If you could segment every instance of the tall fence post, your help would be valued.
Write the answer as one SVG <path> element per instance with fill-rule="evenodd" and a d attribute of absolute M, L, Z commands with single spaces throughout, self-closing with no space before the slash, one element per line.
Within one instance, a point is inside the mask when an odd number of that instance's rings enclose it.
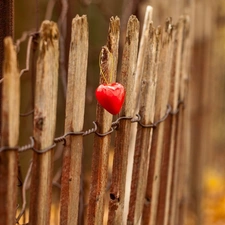
<path fill-rule="evenodd" d="M 91 186 L 90 190 L 88 210 L 88 225 L 94 225 L 103 224 L 104 206 L 104 196 L 105 194 L 108 175 L 108 159 L 110 143 L 110 134 L 103 137 L 99 137 L 96 133 L 94 139 L 94 144 L 92 164 Z M 102 51 L 100 64 L 104 67 L 104 71 L 105 79 L 109 81 L 115 82 L 116 78 L 117 70 L 118 55 L 119 33 L 120 21 L 118 17 L 114 18 L 112 17 L 110 20 L 108 40 L 107 41 L 107 46 L 103 47 Z M 98 126 L 99 127 L 98 132 L 105 133 L 109 131 L 111 127 L 112 119 L 112 115 L 105 110 L 99 105 L 97 105 L 97 112 L 96 118 Z M 100 76 L 100 83 L 105 82 L 104 78 Z M 113 62 L 113 68 L 111 65 Z M 109 77 L 112 75 L 112 78 Z"/>
<path fill-rule="evenodd" d="M 146 201 L 144 205 L 143 216 L 142 220 L 144 224 L 148 224 L 152 225 L 156 223 L 156 219 L 158 203 L 158 199 L 160 183 L 160 177 L 162 154 L 163 146 L 164 142 L 163 138 L 164 132 L 164 122 L 159 124 L 156 128 L 153 133 L 150 154 L 147 183 L 146 194 Z M 160 62 L 158 69 L 158 78 L 156 94 L 155 107 L 155 112 L 154 121 L 159 121 L 164 117 L 167 110 L 167 106 L 169 98 L 170 84 L 170 79 L 172 64 L 173 47 L 172 42 L 172 33 L 173 31 L 170 17 L 166 22 L 165 28 L 163 29 L 162 36 L 162 45 L 160 53 Z"/>
<path fill-rule="evenodd" d="M 145 192 L 147 184 L 148 167 L 149 161 L 151 140 L 152 138 L 153 122 L 155 110 L 155 101 L 156 91 L 158 76 L 158 71 L 159 57 L 161 46 L 161 29 L 155 29 L 151 21 L 148 28 L 148 35 L 143 62 L 144 64 L 143 72 L 140 95 L 139 106 L 139 114 L 141 117 L 140 125 L 139 123 L 137 129 L 136 141 L 135 146 L 131 188 L 128 219 L 128 224 L 137 224 L 141 219 L 142 212 L 145 199 Z"/>
<path fill-rule="evenodd" d="M 135 73 L 134 93 L 134 113 L 138 113 L 139 107 L 138 108 L 139 102 L 140 92 L 142 76 L 143 76 L 144 64 L 145 51 L 147 46 L 149 34 L 149 27 L 150 23 L 152 20 L 153 9 L 150 5 L 146 8 L 145 15 L 140 40 L 137 62 Z M 135 144 L 135 140 L 137 128 L 136 124 L 131 127 L 131 138 L 129 146 L 128 159 L 127 167 L 126 186 L 129 188 L 126 188 L 126 192 L 125 196 L 126 200 L 124 208 L 124 217 L 125 221 L 126 219 L 130 220 L 129 216 L 133 217 L 134 216 L 130 214 L 129 204 L 130 204 L 129 200 L 131 192 L 130 188 L 132 176 L 133 166 L 133 159 Z M 127 215 L 128 213 L 128 217 L 127 219 Z"/>
<path fill-rule="evenodd" d="M 2 80 L 3 76 L 3 71 L 4 51 L 5 51 L 4 44 L 4 38 L 7 36 L 14 36 L 14 0 L 2 0 L 4 1 L 0 1 L 0 28 L 1 26 L 0 33 L 0 80 Z M 6 205 L 5 196 L 4 198 L 6 191 L 7 193 L 6 187 L 8 186 L 4 186 L 1 183 L 0 188 L 0 221 L 2 221 L 2 224 L 8 224 L 4 222 L 4 216 L 6 219 L 7 213 L 6 215 L 6 210 L 5 203 Z M 2 86 L 0 83 L 0 109 L 2 109 L 2 100 L 3 102 L 2 95 Z M 0 179 L 3 180 L 7 180 L 7 178 L 3 176 L 7 176 L 7 172 L 3 174 L 1 170 L 0 173 Z M 1 125 L 2 127 L 2 116 L 0 116 L 0 132 L 2 132 Z M 1 159 L 2 155 L 1 153 L 0 157 L 0 161 L 4 160 L 5 159 Z M 0 110 L 0 113 L 2 113 L 2 110 Z M 3 141 L 1 140 L 0 140 L 1 143 Z"/>
<path fill-rule="evenodd" d="M 171 210 L 170 199 L 172 182 L 173 172 L 173 165 L 174 161 L 175 149 L 177 148 L 176 137 L 178 135 L 177 131 L 177 123 L 178 113 L 177 109 L 179 108 L 179 90 L 181 82 L 180 83 L 181 77 L 181 61 L 182 57 L 183 33 L 183 20 L 181 20 L 175 25 L 176 29 L 174 30 L 173 41 L 173 49 L 172 64 L 170 88 L 169 100 L 169 104 L 171 107 L 172 112 L 168 116 L 167 120 L 164 123 L 164 138 L 163 136 L 164 143 L 163 147 L 162 156 L 160 176 L 160 182 L 158 202 L 157 210 L 156 223 L 157 225 L 164 224 L 168 224 L 168 219 L 171 218 Z"/>
<path fill-rule="evenodd" d="M 2 111 L 1 144 L 3 152 L 0 153 L 0 198 L 1 202 L 0 207 L 1 207 L 0 214 L 0 224 L 14 225 L 15 223 L 17 203 L 17 188 L 18 181 L 17 177 L 18 173 L 18 153 L 17 149 L 19 134 L 19 120 L 20 98 L 20 82 L 18 69 L 17 62 L 17 57 L 16 53 L 11 37 L 6 37 L 4 40 L 4 54 L 3 73 L 4 79 L 2 91 Z"/>
<path fill-rule="evenodd" d="M 180 81 L 177 87 L 176 95 L 174 95 L 173 111 L 179 110 L 179 112 L 173 119 L 172 129 L 173 135 L 170 140 L 174 142 L 174 156 L 172 160 L 171 164 L 173 168 L 172 175 L 172 182 L 170 193 L 170 199 L 168 199 L 170 203 L 170 211 L 168 216 L 170 220 L 170 224 L 183 224 L 184 216 L 184 204 L 186 204 L 186 191 L 187 177 L 185 173 L 185 168 L 188 164 L 189 153 L 187 146 L 184 145 L 184 136 L 186 125 L 185 127 L 184 114 L 184 105 L 186 105 L 185 99 L 186 85 L 187 74 L 185 74 L 187 68 L 188 62 L 187 53 L 188 55 L 189 48 L 187 48 L 187 44 L 189 28 L 189 22 L 187 16 L 183 16 L 179 19 L 178 26 L 178 36 L 176 64 L 176 71 L 175 75 L 179 77 Z M 177 122 L 174 121 L 177 120 Z"/>
<path fill-rule="evenodd" d="M 40 33 L 39 54 L 37 64 L 35 100 L 34 119 L 34 130 L 35 148 L 40 152 L 33 152 L 33 160 L 31 184 L 31 194 L 29 224 L 34 225 L 38 225 L 49 224 L 50 220 L 51 193 L 52 191 L 52 179 L 53 141 L 55 133 L 56 119 L 57 92 L 58 88 L 58 72 L 59 50 L 58 43 L 59 35 L 57 26 L 54 22 L 44 21 L 41 26 Z M 41 150 L 47 150 L 41 154 Z"/>
<path fill-rule="evenodd" d="M 123 224 L 123 218 L 125 195 L 126 177 L 127 169 L 127 165 L 129 145 L 130 139 L 131 122 L 128 120 L 121 120 L 118 130 L 116 131 L 115 144 L 114 158 L 113 162 L 112 181 L 110 192 L 109 209 L 108 220 L 108 224 L 112 225 Z M 137 60 L 138 45 L 139 35 L 139 22 L 135 16 L 131 16 L 128 22 L 127 27 L 126 39 L 123 52 L 121 74 L 119 82 L 125 87 L 126 92 L 126 96 L 124 104 L 119 116 L 124 116 L 129 118 L 134 116 L 134 92 L 135 72 Z"/>
<path fill-rule="evenodd" d="M 86 82 L 87 67 L 88 51 L 88 29 L 87 16 L 78 17 L 77 15 L 73 20 L 72 25 L 72 29 L 69 60 L 68 75 L 67 100 L 66 107 L 65 133 L 72 132 L 80 132 L 83 128 L 84 117 Z M 72 225 L 77 224 L 79 212 L 80 181 L 82 164 L 83 144 L 83 137 L 82 134 L 67 137 L 63 157 L 62 179 L 61 186 L 61 200 L 60 223 L 62 225 Z"/>

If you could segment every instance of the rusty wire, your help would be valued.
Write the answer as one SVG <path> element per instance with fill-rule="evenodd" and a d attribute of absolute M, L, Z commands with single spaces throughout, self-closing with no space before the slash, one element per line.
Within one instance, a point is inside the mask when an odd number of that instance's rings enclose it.
<path fill-rule="evenodd" d="M 20 48 L 20 44 L 24 41 L 25 41 L 28 36 L 29 36 L 29 38 L 27 46 L 26 59 L 26 63 L 25 68 L 20 71 L 20 78 L 24 73 L 29 72 L 30 68 L 29 64 L 30 60 L 31 50 L 33 41 L 35 41 L 39 35 L 39 32 L 34 32 L 32 33 L 28 32 L 24 32 L 21 37 L 21 38 L 16 41 L 16 46 L 17 52 L 18 52 Z M 3 81 L 5 79 L 3 78 L 1 79 L 0 80 L 0 85 Z"/>
<path fill-rule="evenodd" d="M 33 114 L 34 113 L 34 109 L 31 110 L 31 111 L 24 113 L 20 113 L 20 117 L 26 117 Z"/>
<path fill-rule="evenodd" d="M 35 148 L 35 141 L 34 137 L 30 137 L 30 143 L 26 145 L 20 147 L 18 146 L 12 147 L 4 146 L 0 148 L 0 152 L 13 150 L 17 150 L 19 152 L 23 152 L 31 149 L 35 152 L 39 154 L 45 153 L 46 152 L 52 149 L 56 146 L 57 143 L 62 142 L 65 146 L 66 144 L 66 137 L 70 136 L 79 135 L 86 136 L 91 134 L 94 133 L 100 137 L 103 137 L 108 135 L 112 133 L 116 130 L 118 129 L 121 120 L 130 120 L 131 124 L 137 122 L 141 127 L 146 128 L 155 128 L 161 123 L 166 120 L 169 114 L 174 115 L 175 115 L 179 112 L 180 108 L 180 106 L 184 104 L 181 100 L 178 105 L 178 106 L 177 110 L 173 111 L 170 105 L 167 105 L 167 109 L 165 114 L 162 118 L 155 122 L 148 124 L 144 124 L 141 122 L 141 118 L 142 119 L 140 114 L 137 114 L 136 117 L 130 117 L 122 116 L 117 119 L 113 122 L 112 123 L 110 128 L 108 132 L 103 133 L 99 133 L 98 130 L 98 126 L 97 122 L 93 121 L 94 127 L 89 129 L 85 131 L 81 131 L 75 132 L 71 131 L 66 133 L 61 136 L 54 138 L 53 143 L 52 145 L 44 149 L 40 150 Z"/>
<path fill-rule="evenodd" d="M 142 126 L 144 128 L 156 128 L 161 122 L 165 121 L 168 116 L 171 112 L 171 108 L 172 109 L 170 105 L 168 103 L 166 112 L 165 114 L 162 118 L 155 122 L 148 124 L 143 124 L 141 121 L 141 117 L 138 113 L 137 115 L 138 119 L 136 120 L 131 121 L 133 122 L 138 122 L 140 126 Z"/>
<path fill-rule="evenodd" d="M 29 72 L 30 68 L 29 63 L 30 65 L 29 61 L 30 62 L 31 49 L 33 41 L 37 40 L 37 39 L 39 36 L 39 32 L 34 32 L 36 33 L 31 33 L 28 41 L 26 56 L 26 63 L 25 68 L 20 71 L 20 78 L 24 73 Z"/>
<path fill-rule="evenodd" d="M 181 107 L 184 107 L 184 101 L 180 101 L 182 100 L 178 101 L 178 103 L 177 107 L 175 111 L 172 111 L 172 108 L 170 114 L 173 115 L 175 115 L 179 113 Z"/>
<path fill-rule="evenodd" d="M 20 47 L 21 43 L 25 42 L 30 35 L 34 32 L 36 31 L 33 29 L 29 30 L 31 31 L 24 31 L 19 39 L 17 39 L 15 45 L 17 53 L 20 51 Z"/>
<path fill-rule="evenodd" d="M 99 129 L 97 122 L 93 121 L 94 127 L 89 129 L 85 131 L 72 132 L 68 132 L 61 136 L 56 138 L 54 138 L 54 143 L 50 146 L 44 149 L 40 150 L 39 150 L 34 147 L 35 145 L 35 141 L 34 137 L 30 137 L 30 143 L 21 147 L 2 147 L 0 148 L 0 152 L 8 150 L 16 150 L 19 152 L 23 152 L 31 149 L 35 152 L 39 154 L 44 153 L 48 151 L 53 149 L 56 145 L 57 143 L 62 142 L 65 146 L 66 142 L 66 137 L 70 136 L 79 135 L 85 136 L 89 135 L 93 133 L 101 137 L 107 136 L 119 128 L 120 122 L 122 120 L 130 120 L 131 123 L 137 123 L 144 129 L 148 128 L 149 129 L 155 129 L 161 123 L 166 120 L 170 113 L 173 116 L 178 114 L 180 110 L 180 107 L 184 105 L 183 101 L 179 101 L 178 104 L 176 111 L 172 111 L 172 107 L 169 105 L 167 105 L 167 109 L 165 114 L 162 118 L 155 122 L 148 124 L 144 124 L 141 122 L 142 118 L 140 114 L 136 114 L 136 116 L 134 117 L 130 117 L 122 116 L 118 118 L 113 122 L 112 121 L 111 127 L 109 131 L 104 133 L 99 133 L 98 131 L 98 127 Z M 22 207 L 19 214 L 16 219 L 16 223 L 20 225 L 19 221 L 24 214 L 26 207 L 27 202 L 26 201 L 26 191 L 31 173 L 32 164 L 32 160 L 31 162 L 27 172 L 24 182 L 22 190 Z M 58 173 L 53 180 L 52 184 L 61 189 L 61 185 L 57 181 L 61 171 L 58 171 Z"/>

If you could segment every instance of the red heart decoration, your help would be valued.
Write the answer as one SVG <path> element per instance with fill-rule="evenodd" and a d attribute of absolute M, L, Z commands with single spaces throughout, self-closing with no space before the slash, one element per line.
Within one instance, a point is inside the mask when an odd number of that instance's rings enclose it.
<path fill-rule="evenodd" d="M 110 113 L 114 115 L 118 114 L 120 111 L 122 107 L 124 101 L 125 95 L 125 90 L 123 86 L 119 83 L 112 83 L 110 84 L 103 84 L 99 85 L 95 92 L 96 96 L 97 99 L 100 105 Z"/>

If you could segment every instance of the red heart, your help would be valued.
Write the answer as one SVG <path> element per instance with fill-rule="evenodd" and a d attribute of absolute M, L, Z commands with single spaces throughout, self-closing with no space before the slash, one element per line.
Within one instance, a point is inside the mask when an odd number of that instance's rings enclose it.
<path fill-rule="evenodd" d="M 110 84 L 103 84 L 99 85 L 95 92 L 96 96 L 97 99 L 100 105 L 110 113 L 114 115 L 118 114 L 120 111 L 122 107 L 124 101 L 125 95 L 125 90 L 123 86 L 119 83 L 112 83 Z"/>

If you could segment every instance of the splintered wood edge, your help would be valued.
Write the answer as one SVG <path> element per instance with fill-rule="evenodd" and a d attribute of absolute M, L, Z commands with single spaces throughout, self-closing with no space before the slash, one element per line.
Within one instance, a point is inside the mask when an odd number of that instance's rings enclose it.
<path fill-rule="evenodd" d="M 115 82 L 115 79 L 113 79 L 113 66 L 114 62 L 112 53 L 110 51 L 106 45 L 102 47 L 100 54 L 100 75 L 99 84 L 106 84 L 111 82 Z"/>
<path fill-rule="evenodd" d="M 106 45 L 111 53 L 112 53 L 113 57 L 113 68 L 112 81 L 115 81 L 116 79 L 117 72 L 118 56 L 119 43 L 120 33 L 120 21 L 119 17 L 115 16 L 117 17 L 111 17 L 110 20 L 108 34 L 107 41 Z"/>
<path fill-rule="evenodd" d="M 40 43 L 39 47 L 41 51 L 45 52 L 51 44 L 54 48 L 54 41 L 57 41 L 58 43 L 59 37 L 59 33 L 58 28 L 56 23 L 52 21 L 50 21 L 46 20 L 42 22 L 40 30 Z"/>
<path fill-rule="evenodd" d="M 37 62 L 37 67 L 35 101 L 34 124 L 34 135 L 36 140 L 39 144 L 41 149 L 45 148 L 52 144 L 55 132 L 56 120 L 57 93 L 58 87 L 58 79 L 59 57 L 59 34 L 57 24 L 51 21 L 43 21 L 40 29 L 40 33 L 39 54 Z"/>
<path fill-rule="evenodd" d="M 104 74 L 107 80 L 107 81 L 114 82 L 116 81 L 117 70 L 118 56 L 120 28 L 120 19 L 117 17 L 111 17 L 109 25 L 109 29 L 108 33 L 107 42 L 105 46 L 103 46 L 102 50 L 104 54 L 103 58 L 101 57 L 104 62 L 101 63 L 102 66 L 105 62 L 106 70 L 105 74 Z M 98 104 L 97 105 L 97 109 L 96 118 L 100 128 L 99 132 L 104 132 L 102 133 L 109 131 L 112 121 L 112 115 L 105 110 Z M 103 83 L 105 83 L 102 76 L 100 76 L 100 84 L 103 80 Z M 113 63 L 113 71 L 110 67 L 109 69 L 111 63 Z M 107 79 L 109 75 L 110 79 Z M 107 70 L 111 70 L 109 71 L 107 73 Z"/>
<path fill-rule="evenodd" d="M 139 22 L 135 15 L 133 15 L 129 18 L 127 26 L 126 39 L 124 47 L 122 59 L 121 74 L 121 81 L 120 81 L 124 86 L 126 91 L 126 95 L 124 105 L 121 111 L 121 115 L 132 116 L 133 116 L 134 106 L 134 93 L 133 88 L 134 90 L 135 76 L 135 72 L 137 61 L 138 48 L 139 34 Z"/>
<path fill-rule="evenodd" d="M 182 82 L 181 77 L 182 55 L 183 40 L 184 38 L 183 34 L 184 26 L 184 22 L 183 18 L 180 18 L 177 25 L 177 30 L 175 38 L 176 44 L 177 45 L 176 50 L 176 56 L 174 60 L 175 60 L 175 66 L 174 83 L 173 88 L 174 88 L 173 92 L 172 107 L 173 111 L 177 111 L 176 110 L 178 106 L 179 97 L 180 87 L 180 82 Z"/>
<path fill-rule="evenodd" d="M 72 22 L 72 30 L 70 48 L 69 58 L 68 75 L 67 94 L 66 117 L 66 130 L 71 131 L 79 131 L 83 129 L 84 117 L 85 103 L 86 83 L 87 73 L 88 51 L 88 34 L 89 36 L 87 17 L 82 15 L 81 17 L 77 15 Z"/>
<path fill-rule="evenodd" d="M 3 93 L 2 98 L 3 96 L 2 109 L 2 144 L 10 147 L 14 147 L 17 145 L 19 134 L 19 121 L 20 99 L 20 81 L 18 68 L 17 63 L 17 57 L 13 42 L 11 37 L 6 37 L 4 40 L 4 49 L 5 55 L 4 53 L 3 74 L 4 78 L 3 87 Z"/>
<path fill-rule="evenodd" d="M 33 131 L 35 140 L 36 148 L 43 149 L 52 145 L 55 133 L 56 119 L 56 113 L 58 86 L 59 49 L 59 33 L 56 23 L 49 21 L 43 21 L 40 30 L 39 54 L 37 59 L 36 78 L 35 104 L 34 117 L 34 131 Z M 50 219 L 51 192 L 52 184 L 52 169 L 53 151 L 48 151 L 47 153 L 41 154 L 34 153 L 33 157 L 33 161 L 31 183 L 31 199 L 29 219 L 32 223 L 32 225 L 39 224 L 48 224 Z"/>
<path fill-rule="evenodd" d="M 150 6 L 149 5 L 146 9 L 143 27 L 142 30 L 142 35 L 140 41 L 140 45 L 138 55 L 136 71 L 135 84 L 135 96 L 134 100 L 135 108 L 135 113 L 139 112 L 138 111 L 139 106 L 139 96 L 141 85 L 141 83 L 143 71 L 144 60 L 146 48 L 146 43 L 147 43 L 149 27 L 152 20 L 153 8 Z"/>
<path fill-rule="evenodd" d="M 162 118 L 165 114 L 167 109 L 167 105 L 169 100 L 170 82 L 170 81 L 173 59 L 172 60 L 174 47 L 173 44 L 174 44 L 172 39 L 173 37 L 173 31 L 172 20 L 173 19 L 169 18 L 166 21 L 165 26 L 162 33 L 162 45 L 160 53 L 160 62 L 159 71 L 160 75 L 158 78 L 156 94 L 155 115 L 155 121 L 157 121 Z"/>
<path fill-rule="evenodd" d="M 188 70 L 190 62 L 190 52 L 191 54 L 190 48 L 191 50 L 190 45 L 191 41 L 190 40 L 190 20 L 189 16 L 185 15 L 187 16 L 182 16 L 184 24 L 184 28 L 183 51 L 182 64 L 181 77 L 180 94 L 180 100 L 183 101 L 185 100 L 186 96 L 187 82 L 189 78 L 188 75 Z"/>

